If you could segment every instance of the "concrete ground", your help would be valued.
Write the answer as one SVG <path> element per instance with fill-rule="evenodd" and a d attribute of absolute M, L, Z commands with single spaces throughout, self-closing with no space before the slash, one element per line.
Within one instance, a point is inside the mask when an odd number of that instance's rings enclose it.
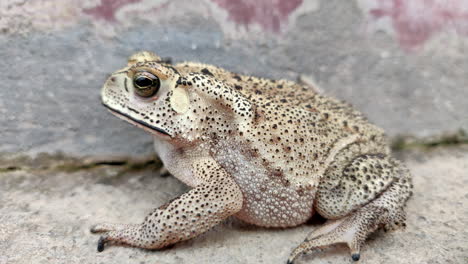
<path fill-rule="evenodd" d="M 172 176 L 160 177 L 154 163 L 135 168 L 118 165 L 99 165 L 88 168 L 76 168 L 68 170 L 66 166 L 55 164 L 59 159 L 55 158 L 48 168 L 29 167 L 4 170 L 0 175 L 0 263 L 178 263 L 285 263 L 289 252 L 304 239 L 306 234 L 320 225 L 322 220 L 317 220 L 305 225 L 289 229 L 266 229 L 248 225 L 234 219 L 230 219 L 201 236 L 186 242 L 180 243 L 169 249 L 158 251 L 150 251 L 126 247 L 110 246 L 101 254 L 96 251 L 97 236 L 89 233 L 89 228 L 92 224 L 104 221 L 130 223 L 138 223 L 153 208 L 184 192 L 187 188 Z M 427 150 L 414 150 L 402 152 L 399 156 L 406 162 L 414 177 L 414 194 L 407 207 L 408 218 L 406 230 L 385 233 L 381 230 L 371 236 L 363 249 L 361 263 L 467 263 L 468 259 L 468 190 L 468 146 Z M 350 254 L 343 245 L 320 253 L 301 257 L 296 263 L 351 263 Z"/>

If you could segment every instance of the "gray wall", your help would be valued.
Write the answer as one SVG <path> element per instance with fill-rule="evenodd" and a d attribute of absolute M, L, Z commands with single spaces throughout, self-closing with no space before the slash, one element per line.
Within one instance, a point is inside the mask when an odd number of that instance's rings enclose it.
<path fill-rule="evenodd" d="M 59 151 L 75 156 L 112 154 L 113 155 L 151 153 L 150 137 L 141 131 L 113 117 L 100 105 L 99 90 L 108 74 L 124 65 L 129 54 L 142 49 L 154 51 L 162 56 L 171 56 L 175 61 L 192 60 L 215 64 L 234 71 L 266 77 L 296 79 L 300 74 L 313 79 L 325 93 L 349 101 L 368 116 L 370 120 L 386 129 L 390 136 L 409 135 L 424 137 L 468 128 L 468 18 L 459 10 L 468 10 L 468 1 L 453 1 L 453 6 L 433 6 L 422 11 L 416 5 L 423 5 L 423 0 L 412 0 L 416 6 L 397 5 L 382 5 L 393 1 L 373 0 L 345 1 L 285 1 L 275 4 L 265 0 L 143 1 L 139 0 L 95 1 L 55 1 L 47 0 L 27 1 L 3 0 L 0 6 L 0 152 L 30 154 Z M 449 16 L 439 17 L 443 10 Z"/>

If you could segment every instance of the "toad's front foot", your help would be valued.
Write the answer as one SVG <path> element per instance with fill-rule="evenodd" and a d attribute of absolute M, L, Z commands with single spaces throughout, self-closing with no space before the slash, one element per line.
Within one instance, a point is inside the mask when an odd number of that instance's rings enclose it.
<path fill-rule="evenodd" d="M 90 233 L 106 233 L 100 237 L 98 241 L 97 248 L 97 252 L 103 252 L 106 242 L 110 241 L 114 241 L 118 243 L 129 244 L 133 242 L 127 238 L 125 239 L 126 232 L 128 238 L 128 233 L 136 234 L 138 229 L 140 225 L 134 224 L 123 224 L 107 223 L 103 223 L 94 225 L 90 228 Z"/>
<path fill-rule="evenodd" d="M 122 224 L 104 223 L 95 225 L 90 228 L 90 233 L 105 233 L 99 239 L 97 245 L 97 251 L 101 253 L 104 249 L 107 242 L 114 242 L 117 244 L 125 244 L 145 248 L 149 248 L 151 243 L 147 242 L 153 242 L 143 238 L 149 238 L 143 232 L 142 234 L 143 228 L 142 230 L 143 225 L 131 224 Z"/>

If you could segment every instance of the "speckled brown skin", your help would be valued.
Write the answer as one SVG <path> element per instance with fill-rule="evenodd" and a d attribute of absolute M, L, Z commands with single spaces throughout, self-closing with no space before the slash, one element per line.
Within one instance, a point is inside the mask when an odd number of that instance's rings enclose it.
<path fill-rule="evenodd" d="M 410 177 L 404 166 L 392 158 L 383 131 L 371 124 L 358 112 L 345 103 L 317 94 L 313 89 L 285 80 L 270 80 L 236 74 L 214 66 L 188 62 L 171 66 L 152 53 L 143 51 L 132 56 L 127 67 L 113 74 L 102 88 L 102 103 L 118 116 L 154 134 L 156 152 L 170 173 L 194 189 L 152 212 L 140 225 L 99 224 L 93 227 L 92 232 L 107 232 L 99 239 L 98 250 L 102 252 L 105 243 L 113 241 L 143 248 L 160 248 L 197 236 L 232 215 L 252 224 L 268 227 L 288 227 L 300 225 L 317 212 L 329 220 L 323 227 L 311 233 L 303 243 L 293 251 L 288 261 L 290 264 L 300 254 L 338 243 L 348 243 L 354 260 L 359 259 L 359 250 L 368 234 L 380 227 L 389 229 L 404 225 L 404 206 L 411 193 Z M 141 75 L 151 79 L 151 85 L 139 89 Z"/>

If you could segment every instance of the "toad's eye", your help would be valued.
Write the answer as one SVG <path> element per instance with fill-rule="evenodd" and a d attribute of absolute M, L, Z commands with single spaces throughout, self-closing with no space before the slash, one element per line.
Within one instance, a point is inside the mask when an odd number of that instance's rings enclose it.
<path fill-rule="evenodd" d="M 160 81 L 158 77 L 148 72 L 142 72 L 136 74 L 133 80 L 134 88 L 135 88 L 135 92 L 138 96 L 146 98 L 150 97 L 156 94 L 158 91 L 160 87 Z"/>

